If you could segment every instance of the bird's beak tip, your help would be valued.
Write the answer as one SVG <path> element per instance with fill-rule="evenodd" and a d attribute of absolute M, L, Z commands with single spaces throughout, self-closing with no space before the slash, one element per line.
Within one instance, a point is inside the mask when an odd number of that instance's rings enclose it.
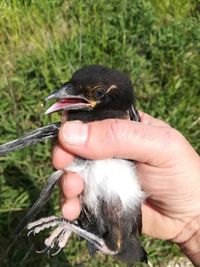
<path fill-rule="evenodd" d="M 44 115 L 48 115 L 49 113 L 49 111 L 47 109 L 44 113 Z"/>
<path fill-rule="evenodd" d="M 45 101 L 48 101 L 49 100 L 49 96 L 48 95 L 45 99 Z"/>
<path fill-rule="evenodd" d="M 56 94 L 54 93 L 53 93 L 49 95 L 45 98 L 45 101 L 50 101 L 48 100 L 55 99 L 56 98 Z"/>

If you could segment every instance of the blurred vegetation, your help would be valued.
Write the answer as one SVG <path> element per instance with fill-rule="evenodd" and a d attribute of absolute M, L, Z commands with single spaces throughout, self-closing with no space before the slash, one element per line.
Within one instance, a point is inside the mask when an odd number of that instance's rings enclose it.
<path fill-rule="evenodd" d="M 70 77 L 73 72 L 82 66 L 90 64 L 103 64 L 120 70 L 129 74 L 135 86 L 139 108 L 152 115 L 163 119 L 182 132 L 199 153 L 200 151 L 200 63 L 200 1 L 156 0 L 149 1 L 137 0 L 128 1 L 57 0 L 52 1 L 10 0 L 1 0 L 0 5 L 0 116 L 1 125 L 0 129 L 1 143 L 14 139 L 26 131 L 59 119 L 58 114 L 50 117 L 42 115 L 46 107 L 44 98 Z M 25 233 L 13 242 L 13 233 L 16 225 L 37 197 L 42 186 L 52 170 L 50 156 L 50 143 L 46 142 L 0 158 L 0 266 L 79 266 L 83 263 L 87 266 L 125 266 L 109 257 L 99 255 L 94 258 L 90 258 L 83 242 L 78 242 L 74 239 L 70 241 L 64 251 L 52 259 L 34 252 L 41 248 L 44 237 L 40 236 L 29 241 Z M 168 242 L 144 238 L 143 242 L 153 266 L 168 266 L 169 261 L 174 264 L 181 261 L 182 254 L 176 246 Z M 59 211 L 58 202 L 58 191 L 43 214 L 51 214 Z"/>

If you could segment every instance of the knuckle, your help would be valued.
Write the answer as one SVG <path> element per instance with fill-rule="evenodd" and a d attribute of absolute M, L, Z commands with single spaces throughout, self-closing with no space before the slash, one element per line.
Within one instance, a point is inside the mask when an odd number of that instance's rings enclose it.
<path fill-rule="evenodd" d="M 175 128 L 171 128 L 170 131 L 170 135 L 171 145 L 175 153 L 176 152 L 180 153 L 184 151 L 186 141 L 185 140 L 184 136 L 177 130 Z"/>
<path fill-rule="evenodd" d="M 121 137 L 123 129 L 121 125 L 121 120 L 119 119 L 110 119 L 107 125 L 107 131 L 108 137 L 111 142 L 115 142 Z"/>

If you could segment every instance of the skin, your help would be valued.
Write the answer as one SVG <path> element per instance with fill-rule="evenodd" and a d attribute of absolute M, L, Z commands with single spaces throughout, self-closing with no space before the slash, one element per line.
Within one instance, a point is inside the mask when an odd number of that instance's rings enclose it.
<path fill-rule="evenodd" d="M 134 122 L 126 120 L 110 119 L 98 122 L 94 122 L 86 124 L 79 122 L 65 122 L 62 126 L 59 133 L 59 143 L 54 146 L 52 156 L 53 166 L 58 169 L 63 168 L 69 164 L 73 159 L 74 155 L 78 155 L 85 158 L 96 159 L 103 159 L 113 157 L 131 159 L 137 161 L 137 168 L 141 185 L 148 197 L 142 205 L 142 211 L 143 225 L 142 232 L 149 236 L 161 239 L 170 239 L 178 243 L 186 254 L 193 262 L 196 266 L 200 266 L 200 245 L 193 240 L 195 235 L 199 239 L 199 227 L 195 226 L 200 224 L 200 157 L 195 151 L 182 134 L 161 120 L 152 117 L 144 113 L 140 113 L 141 117 L 141 122 Z M 62 177 L 60 184 L 62 192 L 62 196 L 61 207 L 63 215 L 66 219 L 73 220 L 79 216 L 81 210 L 79 198 L 79 194 L 84 190 L 84 184 L 81 178 L 77 174 L 69 173 Z"/>

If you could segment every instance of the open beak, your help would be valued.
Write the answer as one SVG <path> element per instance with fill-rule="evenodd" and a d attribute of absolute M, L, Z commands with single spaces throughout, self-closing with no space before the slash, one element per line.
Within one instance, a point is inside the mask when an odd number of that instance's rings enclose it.
<path fill-rule="evenodd" d="M 63 111 L 72 110 L 91 110 L 93 107 L 92 103 L 84 97 L 80 95 L 77 95 L 76 93 L 73 85 L 69 83 L 65 83 L 59 90 L 49 95 L 46 99 L 47 100 L 54 99 L 58 99 L 58 102 L 57 102 L 50 107 L 50 108 L 46 110 L 45 114 L 49 114 L 55 112 L 63 110 Z"/>

